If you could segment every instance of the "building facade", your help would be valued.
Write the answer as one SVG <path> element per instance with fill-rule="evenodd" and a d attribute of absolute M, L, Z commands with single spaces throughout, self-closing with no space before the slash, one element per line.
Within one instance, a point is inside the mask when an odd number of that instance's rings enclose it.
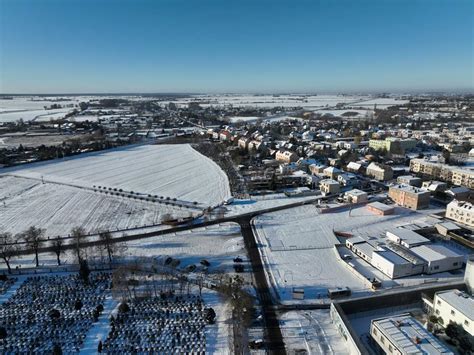
<path fill-rule="evenodd" d="M 389 186 L 389 196 L 393 201 L 399 205 L 410 209 L 415 210 L 421 209 L 429 207 L 430 197 L 430 192 L 413 186 L 399 184 L 401 185 Z"/>

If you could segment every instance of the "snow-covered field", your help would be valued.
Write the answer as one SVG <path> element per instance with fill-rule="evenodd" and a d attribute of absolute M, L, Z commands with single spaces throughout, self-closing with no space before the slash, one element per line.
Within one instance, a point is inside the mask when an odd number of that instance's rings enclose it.
<path fill-rule="evenodd" d="M 57 119 L 62 118 L 68 113 L 72 111 L 72 109 L 57 109 L 47 110 L 41 109 L 43 110 L 33 110 L 14 112 L 8 112 L 0 113 L 0 123 L 7 122 L 15 122 L 21 119 L 24 121 L 33 121 L 31 120 L 40 121 L 48 121 L 52 119 Z"/>
<path fill-rule="evenodd" d="M 14 234 L 22 232 L 31 226 L 35 226 L 46 229 L 46 236 L 68 235 L 74 226 L 81 226 L 88 232 L 92 233 L 102 230 L 128 229 L 146 225 L 159 224 L 163 215 L 168 214 L 177 217 L 185 217 L 189 215 L 189 210 L 160 204 L 107 195 L 75 187 L 42 182 L 34 180 L 0 175 L 0 230 L 10 232 Z"/>
<path fill-rule="evenodd" d="M 386 108 L 390 106 L 398 105 L 402 105 L 408 103 L 409 101 L 410 100 L 406 100 L 394 98 L 375 98 L 377 99 L 372 99 L 365 101 L 358 102 L 354 104 L 347 104 L 346 106 L 360 107 L 369 109 L 373 109 L 375 104 L 376 105 L 378 109 L 382 109 Z"/>
<path fill-rule="evenodd" d="M 384 241 L 385 231 L 391 228 L 411 224 L 421 225 L 432 222 L 431 217 L 401 208 L 397 208 L 395 214 L 391 216 L 377 216 L 368 211 L 365 207 L 361 207 L 332 213 L 320 214 L 314 204 L 261 215 L 254 219 L 254 224 L 257 235 L 262 245 L 260 251 L 266 264 L 270 279 L 274 285 L 282 302 L 302 302 L 292 299 L 292 288 L 302 288 L 305 292 L 305 302 L 313 302 L 319 298 L 325 299 L 328 288 L 349 286 L 355 295 L 364 295 L 371 292 L 358 276 L 350 271 L 338 255 L 334 247 L 339 242 L 332 231 L 338 231 L 379 238 Z M 406 283 L 411 285 L 423 283 L 424 277 L 414 277 L 395 282 Z"/>
<path fill-rule="evenodd" d="M 80 101 L 89 101 L 91 97 L 65 97 L 60 100 L 56 97 L 21 96 L 17 96 L 10 99 L 0 99 L 0 123 L 10 122 L 14 122 L 20 119 L 27 121 L 35 120 L 42 121 L 47 121 L 64 117 L 64 115 L 72 111 L 76 107 Z M 61 108 L 49 110 L 45 110 L 44 107 L 49 107 L 55 104 L 60 105 Z"/>
<path fill-rule="evenodd" d="M 306 95 L 302 94 L 284 95 L 247 95 L 229 94 L 227 95 L 197 95 L 187 98 L 183 98 L 171 101 L 179 106 L 185 106 L 191 102 L 198 102 L 202 107 L 217 106 L 250 107 L 256 108 L 271 107 L 303 107 L 308 109 L 315 108 L 329 107 L 334 106 L 339 103 L 347 103 L 347 104 L 370 99 L 371 97 L 367 95 Z M 163 101 L 162 104 L 168 104 L 170 101 Z"/>
<path fill-rule="evenodd" d="M 169 256 L 181 260 L 180 267 L 185 267 L 192 264 L 198 265 L 203 258 L 210 262 L 209 273 L 226 272 L 233 272 L 233 260 L 236 256 L 245 257 L 246 253 L 239 225 L 234 223 L 225 223 L 220 225 L 214 225 L 166 235 L 158 236 L 141 240 L 127 242 L 127 255 L 133 258 L 141 256 L 163 258 Z"/>
<path fill-rule="evenodd" d="M 207 206 L 217 205 L 230 197 L 229 183 L 226 174 L 211 160 L 203 156 L 188 145 L 142 145 L 140 146 L 129 146 L 116 149 L 85 154 L 61 160 L 56 160 L 3 169 L 2 172 L 47 181 L 89 187 L 95 185 L 121 189 L 140 193 L 164 196 L 201 204 Z"/>
<path fill-rule="evenodd" d="M 350 353 L 345 344 L 344 340 L 331 320 L 329 309 L 320 309 L 322 310 L 300 311 L 292 311 L 279 315 L 281 329 L 285 344 L 290 353 L 293 354 L 298 350 L 305 349 L 308 354 L 338 354 L 345 355 Z"/>

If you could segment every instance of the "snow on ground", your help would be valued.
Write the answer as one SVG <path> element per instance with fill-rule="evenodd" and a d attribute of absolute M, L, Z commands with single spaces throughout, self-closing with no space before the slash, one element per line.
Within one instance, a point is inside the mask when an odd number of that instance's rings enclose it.
<path fill-rule="evenodd" d="M 253 122 L 263 118 L 262 117 L 254 116 L 233 116 L 227 118 L 231 121 L 230 122 L 234 123 L 242 121 L 243 122 Z"/>
<path fill-rule="evenodd" d="M 334 106 L 339 103 L 351 103 L 369 99 L 371 96 L 345 95 L 300 95 L 296 94 L 292 95 L 232 95 L 198 95 L 187 98 L 182 98 L 171 101 L 180 106 L 184 106 L 192 102 L 198 102 L 202 107 L 217 106 L 250 107 L 248 108 L 279 107 L 291 107 L 318 108 L 329 106 Z M 170 101 L 164 101 L 160 104 L 167 105 Z"/>
<path fill-rule="evenodd" d="M 247 199 L 236 199 L 229 205 L 223 206 L 213 211 L 218 215 L 222 212 L 224 212 L 226 216 L 234 216 L 266 209 L 281 206 L 302 202 L 315 199 L 315 196 L 295 197 L 288 197 L 282 193 L 275 194 L 271 194 L 259 196 L 251 196 Z"/>
<path fill-rule="evenodd" d="M 394 98 L 377 98 L 375 99 L 371 99 L 366 101 L 362 101 L 352 104 L 348 104 L 345 106 L 361 107 L 369 109 L 373 109 L 375 104 L 376 105 L 378 109 L 382 109 L 386 108 L 390 106 L 398 105 L 402 105 L 408 103 L 409 101 L 410 100 L 406 100 Z"/>
<path fill-rule="evenodd" d="M 95 232 L 101 230 L 108 230 L 125 229 L 154 224 L 159 224 L 163 215 L 168 214 L 178 217 L 185 217 L 189 215 L 189 210 L 160 204 L 107 195 L 75 187 L 41 182 L 36 180 L 0 175 L 0 230 L 10 232 L 14 234 L 22 232 L 33 225 L 46 229 L 46 236 L 68 235 L 74 226 L 81 226 L 88 232 Z"/>
<path fill-rule="evenodd" d="M 181 260 L 180 267 L 185 267 L 192 264 L 199 266 L 201 260 L 205 259 L 209 261 L 211 265 L 208 270 L 211 274 L 223 271 L 228 272 L 233 272 L 233 260 L 236 256 L 245 257 L 246 253 L 239 225 L 234 223 L 224 223 L 224 224 L 208 226 L 181 232 L 134 241 L 126 242 L 127 250 L 126 254 L 131 258 L 144 256 L 145 257 L 155 257 L 162 259 L 168 256 Z"/>
<path fill-rule="evenodd" d="M 5 169 L 1 172 L 39 179 L 43 177 L 47 181 L 91 187 L 95 185 L 116 188 L 148 194 L 159 195 L 192 202 L 196 201 L 207 206 L 217 205 L 230 197 L 230 190 L 227 176 L 213 161 L 205 157 L 196 151 L 189 145 L 141 145 L 123 147 L 110 150 L 84 154 L 66 159 L 36 163 Z"/>
<path fill-rule="evenodd" d="M 72 111 L 72 109 L 57 109 L 47 110 L 41 109 L 43 110 L 35 110 L 8 112 L 0 113 L 0 123 L 11 122 L 15 122 L 21 119 L 24 121 L 30 121 L 34 120 L 43 121 L 48 121 L 53 118 L 57 119 L 64 117 L 68 113 Z"/>
<path fill-rule="evenodd" d="M 332 231 L 350 232 L 356 235 L 363 235 L 379 238 L 384 241 L 385 230 L 395 227 L 415 223 L 421 224 L 434 223 L 431 217 L 401 208 L 396 208 L 395 214 L 390 216 L 378 216 L 371 213 L 364 207 L 324 214 L 320 214 L 314 205 L 308 205 L 257 216 L 254 220 L 254 225 L 261 245 L 260 250 L 270 275 L 270 279 L 274 285 L 283 303 L 294 302 L 313 302 L 319 298 L 324 299 L 328 288 L 341 287 L 347 286 L 351 288 L 353 294 L 361 296 L 371 292 L 358 276 L 350 271 L 345 262 L 340 259 L 334 245 L 340 243 Z M 305 292 L 305 301 L 292 300 L 292 288 L 302 288 Z M 424 282 L 424 277 L 415 277 L 402 281 L 411 284 L 419 284 Z"/>
<path fill-rule="evenodd" d="M 98 319 L 98 322 L 94 323 L 92 327 L 88 332 L 84 340 L 83 346 L 80 350 L 79 354 L 96 354 L 99 342 L 100 341 L 104 342 L 107 337 L 110 330 L 110 317 L 112 313 L 118 306 L 118 301 L 114 300 L 110 294 L 108 294 L 105 300 L 104 305 L 104 309 Z"/>
<path fill-rule="evenodd" d="M 308 354 L 339 354 L 344 355 L 350 353 L 346 346 L 340 334 L 337 330 L 330 317 L 329 309 L 320 309 L 322 310 L 300 311 L 291 311 L 280 315 L 280 326 L 287 350 L 292 354 L 299 350 L 305 349 Z"/>
<path fill-rule="evenodd" d="M 203 288 L 202 296 L 205 306 L 213 308 L 216 313 L 216 324 L 206 325 L 205 329 L 206 341 L 206 353 L 211 354 L 228 354 L 230 353 L 229 349 L 233 346 L 232 337 L 232 318 L 231 307 L 217 292 Z"/>
<path fill-rule="evenodd" d="M 89 98 L 83 97 L 61 97 L 59 101 L 59 97 L 50 97 L 28 96 L 16 96 L 11 99 L 0 99 L 0 113 L 18 111 L 22 110 L 26 111 L 31 110 L 44 110 L 45 106 L 49 107 L 55 104 L 61 105 L 63 107 L 71 107 L 78 104 L 81 101 L 89 101 L 90 97 Z"/>
<path fill-rule="evenodd" d="M 371 114 L 371 111 L 367 110 L 354 109 L 354 110 L 349 109 L 329 110 L 324 109 L 322 110 L 317 110 L 314 112 L 323 115 L 328 114 L 339 117 L 343 117 L 342 115 L 345 113 L 350 112 L 354 112 L 358 114 L 353 116 L 349 116 L 346 118 L 350 118 L 357 117 L 355 118 L 363 117 L 367 116 Z"/>

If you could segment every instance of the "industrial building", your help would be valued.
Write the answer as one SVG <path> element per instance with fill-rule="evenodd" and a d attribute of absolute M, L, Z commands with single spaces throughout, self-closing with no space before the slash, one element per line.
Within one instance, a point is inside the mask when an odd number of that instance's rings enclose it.
<path fill-rule="evenodd" d="M 392 279 L 408 276 L 420 274 L 423 272 L 425 263 L 419 262 L 413 262 L 405 258 L 393 251 L 388 249 L 382 250 L 377 250 L 373 252 L 372 257 L 372 265 L 379 270 Z"/>
<path fill-rule="evenodd" d="M 433 308 L 434 314 L 442 319 L 441 323 L 445 326 L 452 322 L 460 325 L 472 336 L 474 336 L 474 297 L 464 292 L 454 289 L 456 290 L 449 290 L 436 292 L 433 301 Z"/>
<path fill-rule="evenodd" d="M 421 209 L 429 207 L 430 197 L 430 192 L 410 185 L 398 184 L 399 185 L 389 186 L 389 196 L 393 201 L 399 205 L 410 209 L 415 210 Z"/>
<path fill-rule="evenodd" d="M 464 259 L 464 256 L 456 253 L 446 247 L 442 245 L 436 244 L 431 244 L 427 245 L 423 245 L 417 246 L 410 248 L 410 251 L 418 256 L 427 262 L 424 273 L 429 274 L 438 273 L 458 269 L 462 267 Z"/>
<path fill-rule="evenodd" d="M 406 248 L 410 248 L 415 247 L 421 245 L 430 243 L 430 240 L 411 230 L 403 228 L 395 228 L 385 232 L 388 239 L 394 243 L 402 245 Z"/>
<path fill-rule="evenodd" d="M 361 237 L 351 237 L 353 238 L 348 238 L 346 241 L 346 247 L 351 250 L 357 255 L 369 263 L 373 262 L 372 261 L 372 255 L 375 249 L 375 247 L 374 247 Z"/>
<path fill-rule="evenodd" d="M 428 354 L 432 355 L 449 354 L 454 354 L 432 334 L 428 330 L 424 328 L 422 324 L 409 314 L 407 313 L 394 316 L 375 319 L 371 321 L 370 333 L 372 338 L 386 354 L 398 354 L 402 355 L 415 354 Z"/>

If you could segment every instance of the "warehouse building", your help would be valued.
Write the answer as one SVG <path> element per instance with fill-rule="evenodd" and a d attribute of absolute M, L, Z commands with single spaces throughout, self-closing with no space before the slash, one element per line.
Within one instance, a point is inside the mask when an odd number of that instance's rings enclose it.
<path fill-rule="evenodd" d="M 372 255 L 375 249 L 374 247 L 361 237 L 351 237 L 353 238 L 348 238 L 346 241 L 346 247 L 351 250 L 357 255 L 369 263 L 371 263 L 372 259 Z"/>
<path fill-rule="evenodd" d="M 394 354 L 405 355 L 412 354 L 449 355 L 454 354 L 410 314 L 407 313 L 394 316 L 375 319 L 371 321 L 370 333 L 372 338 L 386 354 Z"/>
<path fill-rule="evenodd" d="M 418 246 L 429 243 L 430 240 L 411 230 L 403 228 L 395 228 L 391 230 L 385 232 L 388 239 L 394 243 L 402 245 L 406 248 L 410 248 Z"/>
<path fill-rule="evenodd" d="M 438 273 L 458 269 L 462 267 L 464 259 L 464 256 L 456 253 L 442 245 L 434 244 L 428 245 L 422 245 L 410 248 L 412 249 L 409 250 L 427 262 L 424 273 L 431 274 Z"/>
<path fill-rule="evenodd" d="M 377 250 L 373 252 L 372 257 L 372 265 L 379 270 L 392 279 L 400 278 L 402 277 L 421 274 L 423 272 L 425 263 L 421 262 L 414 262 L 406 259 L 392 250 L 385 249 L 383 250 Z"/>

